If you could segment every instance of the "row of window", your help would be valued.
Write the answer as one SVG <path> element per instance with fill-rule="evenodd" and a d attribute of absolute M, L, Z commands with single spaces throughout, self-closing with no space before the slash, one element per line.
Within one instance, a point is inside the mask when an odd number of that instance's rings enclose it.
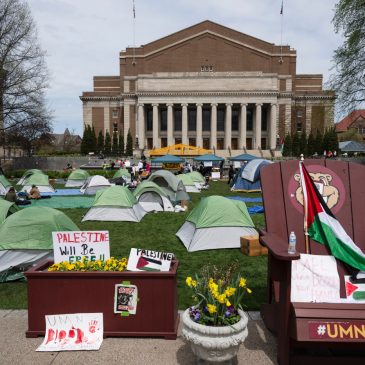
<path fill-rule="evenodd" d="M 188 131 L 196 131 L 197 125 L 197 112 L 196 107 L 188 107 L 187 111 Z M 202 107 L 202 131 L 211 131 L 211 107 Z M 179 107 L 173 107 L 173 131 L 182 131 L 182 109 Z M 217 106 L 217 131 L 225 131 L 225 116 L 226 110 L 225 106 Z M 239 131 L 240 108 L 238 107 L 232 107 L 231 126 L 232 131 Z M 160 131 L 167 131 L 167 108 L 163 107 L 160 107 L 159 112 L 159 120 L 158 122 Z M 145 111 L 146 129 L 148 131 L 153 131 L 153 111 L 152 107 L 146 107 Z M 246 113 L 247 123 L 247 131 L 253 131 L 253 109 L 248 108 Z M 268 125 L 267 121 L 268 113 L 268 109 L 263 107 L 262 112 L 262 122 L 261 120 L 262 131 L 267 131 Z"/>

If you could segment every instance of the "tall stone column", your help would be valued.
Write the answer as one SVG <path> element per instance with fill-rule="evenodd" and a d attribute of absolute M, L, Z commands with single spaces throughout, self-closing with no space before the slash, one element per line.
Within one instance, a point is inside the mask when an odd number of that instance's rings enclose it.
<path fill-rule="evenodd" d="M 226 105 L 225 122 L 225 130 L 224 145 L 224 149 L 229 149 L 231 145 L 232 125 L 232 105 L 231 103 L 227 103 Z"/>
<path fill-rule="evenodd" d="M 277 105 L 275 104 L 271 104 L 270 119 L 270 148 L 271 150 L 275 150 L 276 148 L 276 144 L 277 126 L 276 120 L 277 118 Z"/>
<path fill-rule="evenodd" d="M 240 118 L 239 129 L 240 133 L 239 146 L 240 149 L 246 148 L 246 144 L 247 124 L 247 104 L 243 103 L 241 105 Z"/>
<path fill-rule="evenodd" d="M 169 103 L 168 105 L 167 103 L 167 142 L 168 146 L 172 145 L 174 144 L 173 131 L 173 104 Z"/>
<path fill-rule="evenodd" d="M 259 148 L 257 147 L 261 147 L 261 132 L 262 124 L 261 120 L 262 116 L 262 104 L 258 103 L 256 104 L 255 127 L 255 141 L 254 148 L 257 149 Z"/>
<path fill-rule="evenodd" d="M 197 103 L 196 106 L 197 110 L 196 119 L 197 117 L 196 132 L 196 146 L 201 148 L 203 147 L 202 130 L 202 105 L 201 103 Z"/>
<path fill-rule="evenodd" d="M 188 106 L 185 102 L 184 104 L 181 104 L 182 108 L 182 144 L 188 144 L 188 125 L 187 106 Z"/>
<path fill-rule="evenodd" d="M 216 148 L 217 142 L 217 103 L 212 103 L 211 106 L 211 132 L 210 145 L 210 149 L 212 149 Z"/>
<path fill-rule="evenodd" d="M 153 108 L 153 147 L 155 148 L 159 148 L 160 146 L 159 132 L 158 117 L 158 108 L 159 104 L 152 104 Z"/>
<path fill-rule="evenodd" d="M 138 136 L 139 148 L 142 149 L 145 147 L 145 127 L 144 108 L 144 104 L 138 104 Z"/>

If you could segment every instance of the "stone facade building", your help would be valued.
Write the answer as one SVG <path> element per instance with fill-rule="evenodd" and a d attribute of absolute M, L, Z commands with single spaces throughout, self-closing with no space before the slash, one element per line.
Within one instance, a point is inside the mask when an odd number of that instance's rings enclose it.
<path fill-rule="evenodd" d="M 141 149 L 150 149 L 180 143 L 213 149 L 218 155 L 225 156 L 244 151 L 269 155 L 276 150 L 278 143 L 288 132 L 318 130 L 322 131 L 333 123 L 334 92 L 323 90 L 321 74 L 296 74 L 296 51 L 288 46 L 278 46 L 209 21 L 205 21 L 137 48 L 128 48 L 120 53 L 120 76 L 95 76 L 93 91 L 83 93 L 80 98 L 83 104 L 83 124 L 94 126 L 96 132 L 117 131 L 124 133 L 125 141 L 129 128 L 137 146 Z"/>

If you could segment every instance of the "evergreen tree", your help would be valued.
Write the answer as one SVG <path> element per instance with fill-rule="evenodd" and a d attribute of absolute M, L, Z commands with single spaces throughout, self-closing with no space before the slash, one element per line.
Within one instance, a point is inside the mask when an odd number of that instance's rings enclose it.
<path fill-rule="evenodd" d="M 104 151 L 104 137 L 102 131 L 100 130 L 98 135 L 97 144 L 97 152 L 98 154 L 102 154 Z"/>
<path fill-rule="evenodd" d="M 105 136 L 104 149 L 104 155 L 106 156 L 110 156 L 111 154 L 111 138 L 109 132 L 107 131 Z"/>
<path fill-rule="evenodd" d="M 119 152 L 120 156 L 124 156 L 125 152 L 125 149 L 124 136 L 122 132 L 120 132 L 119 135 Z"/>
<path fill-rule="evenodd" d="M 330 129 L 330 147 L 332 152 L 335 152 L 335 150 L 338 154 L 339 150 L 339 147 L 338 136 L 334 127 Z"/>
<path fill-rule="evenodd" d="M 133 156 L 133 139 L 129 128 L 127 136 L 126 151 L 126 155 L 129 156 Z"/>
<path fill-rule="evenodd" d="M 90 151 L 88 152 L 92 152 L 96 153 L 97 147 L 97 139 L 94 127 L 92 127 L 92 130 L 90 127 Z"/>
<path fill-rule="evenodd" d="M 300 136 L 299 144 L 300 148 L 300 154 L 304 154 L 302 155 L 307 156 L 307 137 L 305 129 L 304 129 Z"/>
<path fill-rule="evenodd" d="M 113 156 L 118 156 L 119 149 L 118 146 L 118 134 L 115 130 L 113 133 L 112 144 L 112 150 Z"/>
<path fill-rule="evenodd" d="M 315 138 L 312 132 L 313 131 L 311 131 L 308 137 L 307 148 L 307 156 L 311 157 L 312 156 L 317 152 L 316 149 L 316 143 Z"/>
<path fill-rule="evenodd" d="M 87 140 L 88 132 L 88 128 L 85 124 L 84 126 L 83 137 L 82 136 L 81 148 L 80 150 L 81 154 L 86 155 L 88 153 L 87 148 Z"/>
<path fill-rule="evenodd" d="M 288 157 L 286 156 L 291 156 L 292 152 L 292 142 L 291 135 L 288 133 L 285 138 L 284 143 L 284 145 L 282 155 Z"/>
<path fill-rule="evenodd" d="M 326 129 L 325 133 L 323 137 L 323 141 L 322 145 L 323 147 L 323 151 L 326 151 L 327 154 L 331 149 L 331 133 L 329 129 Z"/>
<path fill-rule="evenodd" d="M 323 137 L 320 131 L 317 131 L 317 133 L 315 139 L 315 151 L 318 155 L 322 155 L 324 150 L 323 145 Z"/>
<path fill-rule="evenodd" d="M 297 157 L 299 157 L 300 153 L 301 153 L 300 148 L 300 137 L 298 132 L 296 132 L 293 137 L 292 140 L 292 156 Z"/>

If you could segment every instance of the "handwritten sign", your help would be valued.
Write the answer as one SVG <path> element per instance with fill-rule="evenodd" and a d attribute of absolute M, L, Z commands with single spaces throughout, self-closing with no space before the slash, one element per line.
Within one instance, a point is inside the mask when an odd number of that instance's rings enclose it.
<path fill-rule="evenodd" d="M 109 233 L 108 231 L 59 231 L 57 232 L 52 232 L 54 255 L 54 262 L 57 263 L 64 261 L 72 262 L 81 261 L 84 256 L 88 261 L 105 260 L 110 258 Z"/>
<path fill-rule="evenodd" d="M 138 295 L 138 290 L 135 285 L 117 284 L 115 286 L 115 300 L 114 313 L 120 313 L 127 312 L 130 314 L 136 314 Z"/>
<path fill-rule="evenodd" d="M 332 256 L 300 254 L 300 260 L 292 260 L 291 291 L 291 302 L 340 302 L 340 281 L 337 269 L 336 259 Z"/>
<path fill-rule="evenodd" d="M 79 313 L 77 314 L 71 314 L 49 315 L 45 316 L 46 324 L 46 332 L 43 343 L 38 347 L 36 351 L 51 351 L 88 350 L 99 350 L 100 347 L 103 340 L 103 313 Z"/>
<path fill-rule="evenodd" d="M 129 257 L 128 261 L 127 270 L 132 271 L 169 271 L 170 269 L 171 262 L 174 256 L 172 253 L 160 252 L 149 250 L 132 248 Z"/>

